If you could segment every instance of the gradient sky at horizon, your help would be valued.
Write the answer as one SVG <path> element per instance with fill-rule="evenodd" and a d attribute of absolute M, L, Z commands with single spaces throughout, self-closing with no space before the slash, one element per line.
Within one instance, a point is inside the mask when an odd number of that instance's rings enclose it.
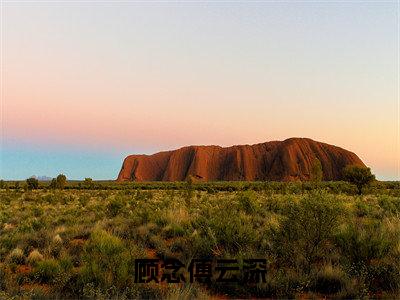
<path fill-rule="evenodd" d="M 5 1 L 2 10 L 3 91 L 2 112 L 2 135 L 0 177 L 6 179 L 23 179 L 33 175 L 55 176 L 62 172 L 72 179 L 91 177 L 95 179 L 115 179 L 119 171 L 124 156 L 135 153 L 152 153 L 188 145 L 219 145 L 250 144 L 293 137 L 306 137 L 336 145 L 354 152 L 370 167 L 380 180 L 400 180 L 398 164 L 400 154 L 398 139 L 398 20 L 399 8 L 397 2 L 209 2 L 59 2 L 44 1 L 30 2 Z"/>

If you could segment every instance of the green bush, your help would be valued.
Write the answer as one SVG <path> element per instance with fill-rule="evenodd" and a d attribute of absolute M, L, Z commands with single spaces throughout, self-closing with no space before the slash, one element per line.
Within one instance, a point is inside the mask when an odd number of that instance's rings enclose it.
<path fill-rule="evenodd" d="M 119 198 L 117 198 L 110 200 L 110 201 L 107 205 L 107 213 L 109 217 L 114 217 L 118 215 L 124 206 L 124 202 Z"/>
<path fill-rule="evenodd" d="M 84 181 L 84 186 L 87 188 L 93 188 L 94 186 L 94 184 L 92 178 L 85 178 Z"/>
<path fill-rule="evenodd" d="M 243 217 L 237 214 L 237 215 L 233 217 L 233 212 L 227 210 L 223 210 L 214 213 L 214 215 L 210 218 L 205 217 L 201 218 L 196 222 L 195 226 L 199 231 L 201 237 L 214 244 L 214 246 L 231 252 L 232 253 L 237 253 L 240 251 L 244 251 L 252 246 L 257 239 L 257 235 L 255 229 L 251 223 Z"/>
<path fill-rule="evenodd" d="M 360 272 L 374 260 L 383 258 L 390 252 L 391 248 L 396 246 L 396 240 L 393 240 L 382 227 L 379 223 L 374 223 L 372 224 L 351 224 L 336 236 L 336 243 L 341 251 L 346 263 L 352 267 L 352 271 L 356 272 Z"/>
<path fill-rule="evenodd" d="M 163 236 L 166 238 L 171 238 L 181 236 L 183 236 L 185 232 L 184 228 L 178 224 L 169 224 L 163 228 Z"/>
<path fill-rule="evenodd" d="M 8 260 L 12 263 L 19 264 L 23 264 L 25 261 L 25 257 L 23 252 L 22 249 L 18 248 L 14 248 L 10 253 L 8 257 Z"/>
<path fill-rule="evenodd" d="M 53 178 L 49 186 L 50 188 L 57 189 L 63 189 L 65 188 L 67 183 L 67 179 L 65 175 L 64 174 L 60 174 L 55 178 Z"/>
<path fill-rule="evenodd" d="M 256 201 L 256 193 L 252 191 L 246 191 L 244 192 L 240 192 L 237 197 L 239 204 L 240 208 L 244 210 L 245 212 L 249 214 L 253 213 L 257 210 Z"/>
<path fill-rule="evenodd" d="M 28 189 L 32 190 L 33 189 L 37 189 L 39 187 L 39 183 L 37 179 L 33 177 L 26 179 L 26 181 Z"/>
<path fill-rule="evenodd" d="M 82 271 L 84 282 L 88 283 L 92 283 L 97 287 L 101 287 L 103 290 L 109 288 L 115 285 L 116 287 L 123 288 L 132 277 L 131 269 L 132 271 L 133 262 L 129 252 L 125 247 L 120 239 L 102 230 L 97 230 L 92 233 L 90 238 L 85 247 L 83 259 L 84 263 L 84 267 Z"/>
<path fill-rule="evenodd" d="M 336 229 L 339 223 L 339 217 L 343 211 L 342 207 L 335 198 L 325 192 L 317 192 L 308 195 L 300 200 L 298 203 L 293 202 L 287 212 L 279 230 L 275 233 L 274 242 L 274 250 L 282 264 L 288 264 L 303 269 L 308 273 L 311 269 L 311 265 L 330 254 L 330 242 L 333 238 Z"/>
<path fill-rule="evenodd" d="M 385 195 L 381 195 L 378 199 L 379 206 L 385 211 L 388 213 L 386 214 L 395 215 L 400 215 L 400 197 L 393 197 Z"/>
<path fill-rule="evenodd" d="M 38 261 L 34 270 L 34 279 L 42 283 L 51 283 L 57 276 L 60 273 L 61 269 L 57 261 L 53 259 L 44 259 L 46 260 Z"/>
<path fill-rule="evenodd" d="M 374 292 L 382 291 L 399 292 L 400 288 L 400 255 L 399 231 L 392 232 L 382 223 L 376 222 L 364 224 L 352 224 L 345 228 L 337 237 L 336 242 L 341 251 L 343 264 L 350 275 L 358 277 L 365 286 L 367 290 Z"/>

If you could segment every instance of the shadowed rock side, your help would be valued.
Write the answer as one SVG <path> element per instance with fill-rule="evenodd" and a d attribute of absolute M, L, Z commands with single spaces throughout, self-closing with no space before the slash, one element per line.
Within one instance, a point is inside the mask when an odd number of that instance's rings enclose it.
<path fill-rule="evenodd" d="M 252 145 L 241 145 L 229 147 L 211 146 L 190 146 L 171 151 L 161 152 L 151 155 L 131 155 L 125 158 L 117 180 L 122 181 L 183 181 L 190 175 L 205 181 L 233 181 L 237 180 L 252 181 L 262 180 L 283 181 L 309 180 L 313 161 L 317 158 L 321 162 L 324 180 L 340 180 L 342 169 L 347 165 L 354 165 L 365 166 L 356 154 L 338 147 L 304 138 L 291 138 L 284 141 L 275 141 Z"/>

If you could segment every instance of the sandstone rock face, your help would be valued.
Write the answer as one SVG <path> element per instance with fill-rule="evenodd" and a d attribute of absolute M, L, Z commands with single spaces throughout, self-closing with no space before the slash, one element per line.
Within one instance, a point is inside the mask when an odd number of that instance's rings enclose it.
<path fill-rule="evenodd" d="M 131 155 L 125 158 L 120 172 L 117 181 L 183 181 L 190 175 L 200 180 L 209 181 L 236 181 L 240 180 L 247 181 L 286 181 L 309 180 L 312 166 L 316 158 L 321 162 L 324 180 L 340 180 L 343 167 L 350 165 L 357 165 L 365 167 L 364 163 L 354 153 L 338 147 L 306 138 L 292 138 L 282 141 L 274 141 L 252 145 L 241 145 L 228 147 L 212 146 L 190 146 L 171 151 L 160 152 L 152 155 Z"/>

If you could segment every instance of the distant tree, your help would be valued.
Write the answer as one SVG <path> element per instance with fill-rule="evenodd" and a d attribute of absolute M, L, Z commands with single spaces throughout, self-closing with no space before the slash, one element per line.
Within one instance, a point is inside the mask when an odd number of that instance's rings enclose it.
<path fill-rule="evenodd" d="M 356 186 L 358 190 L 358 194 L 361 195 L 362 193 L 362 189 L 369 184 L 375 180 L 375 175 L 372 174 L 370 168 L 357 166 L 355 165 L 349 165 L 344 168 L 343 172 L 343 176 L 345 180 L 355 185 L 357 185 Z"/>
<path fill-rule="evenodd" d="M 50 188 L 55 189 L 62 189 L 66 186 L 67 180 L 65 175 L 61 174 L 60 174 L 56 177 L 58 178 L 53 178 L 49 186 Z"/>
<path fill-rule="evenodd" d="M 93 182 L 92 178 L 85 178 L 84 181 L 84 185 L 90 188 L 91 187 L 93 186 Z"/>
<path fill-rule="evenodd" d="M 56 178 L 53 178 L 50 183 L 49 187 L 53 189 L 57 188 L 57 183 Z"/>
<path fill-rule="evenodd" d="M 19 189 L 20 185 L 20 182 L 19 181 L 15 181 L 14 183 L 14 187 L 15 189 Z"/>
<path fill-rule="evenodd" d="M 0 180 L 0 189 L 2 189 L 6 188 L 7 185 L 6 184 L 4 180 Z"/>
<path fill-rule="evenodd" d="M 315 158 L 312 163 L 311 170 L 310 179 L 315 182 L 319 182 L 322 181 L 323 177 L 323 171 L 321 163 L 319 159 L 317 158 Z"/>
<path fill-rule="evenodd" d="M 67 180 L 66 176 L 63 174 L 59 174 L 56 179 L 56 182 L 57 188 L 62 189 L 66 186 Z"/>
<path fill-rule="evenodd" d="M 32 190 L 33 189 L 37 189 L 39 185 L 39 183 L 37 179 L 33 177 L 26 179 L 26 181 L 28 189 Z"/>

